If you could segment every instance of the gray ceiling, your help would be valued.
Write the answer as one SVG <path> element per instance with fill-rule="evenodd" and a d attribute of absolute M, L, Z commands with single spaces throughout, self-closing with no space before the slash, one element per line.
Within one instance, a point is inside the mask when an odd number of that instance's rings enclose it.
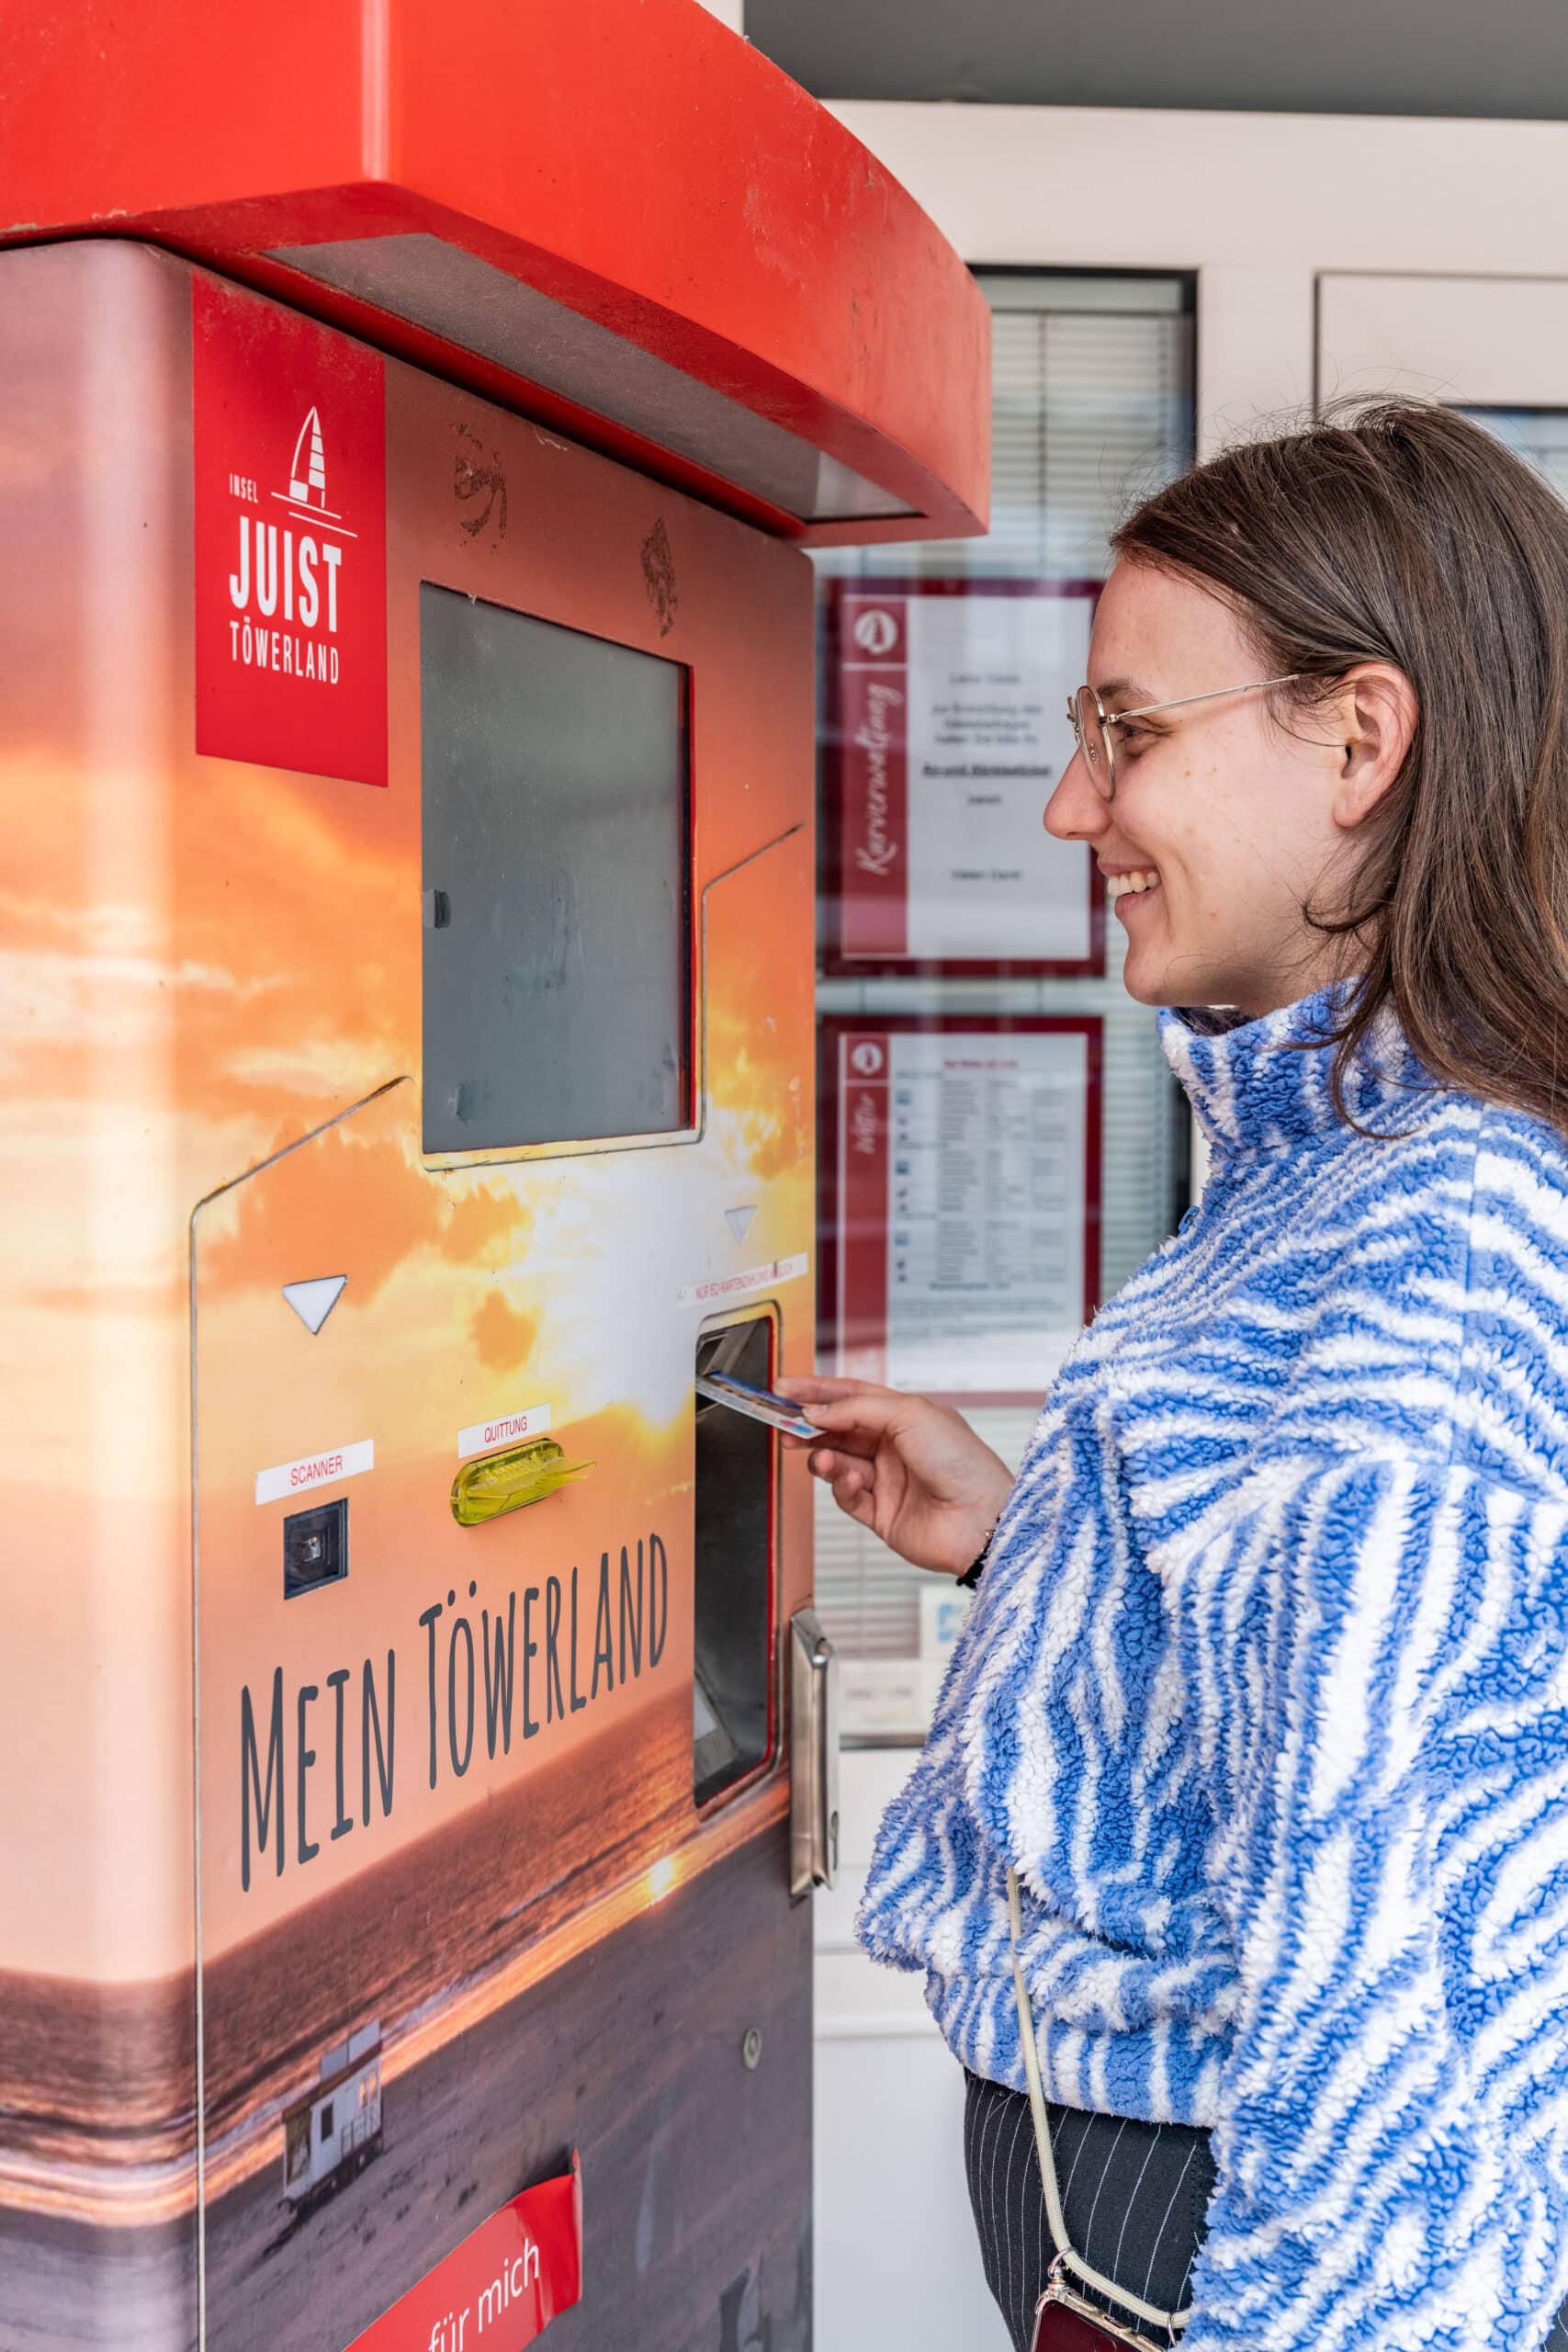
<path fill-rule="evenodd" d="M 816 96 L 829 97 L 1546 119 L 1568 119 L 1568 0 L 744 0 L 747 37 Z"/>

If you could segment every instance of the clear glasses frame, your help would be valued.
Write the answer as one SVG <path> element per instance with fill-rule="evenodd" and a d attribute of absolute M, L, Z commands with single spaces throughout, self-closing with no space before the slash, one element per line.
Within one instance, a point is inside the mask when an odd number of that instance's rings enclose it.
<path fill-rule="evenodd" d="M 1097 691 L 1087 683 L 1067 699 L 1067 717 L 1090 780 L 1100 797 L 1110 803 L 1115 789 L 1115 762 L 1111 729 L 1137 718 L 1175 708 L 1296 682 L 1303 673 L 1291 673 L 1286 676 L 1258 681 L 1173 699 L 1124 711 L 1108 713 Z"/>

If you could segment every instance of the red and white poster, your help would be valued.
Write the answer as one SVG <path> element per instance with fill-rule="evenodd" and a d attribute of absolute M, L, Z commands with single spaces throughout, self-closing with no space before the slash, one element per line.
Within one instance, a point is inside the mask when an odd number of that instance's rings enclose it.
<path fill-rule="evenodd" d="M 384 362 L 378 355 L 294 311 L 197 276 L 193 282 L 196 749 L 199 753 L 385 786 L 388 776 Z"/>
<path fill-rule="evenodd" d="M 831 1017 L 822 1024 L 826 1144 L 823 1159 L 824 1354 L 836 1373 L 980 1405 L 1037 1402 L 1099 1299 L 1101 1021 L 1097 1016 L 991 1018 L 955 1013 L 948 1019 Z"/>
<path fill-rule="evenodd" d="M 840 581 L 829 584 L 836 698 L 829 724 L 829 775 L 836 787 L 837 934 L 829 967 L 840 970 L 1021 971 L 1063 975 L 1096 974 L 1104 970 L 1103 899 L 1086 844 L 1055 841 L 1043 830 L 1043 809 L 1073 752 L 1066 700 L 1084 679 L 1097 582 L 964 580 Z"/>

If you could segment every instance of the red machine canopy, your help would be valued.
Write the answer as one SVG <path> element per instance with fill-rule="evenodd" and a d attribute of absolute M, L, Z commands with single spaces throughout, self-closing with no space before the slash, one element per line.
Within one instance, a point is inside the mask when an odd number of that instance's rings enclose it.
<path fill-rule="evenodd" d="M 988 502 L 988 314 L 961 260 L 897 183 L 826 110 L 692 0 L 275 0 L 252 7 L 204 0 L 39 0 L 0 17 L 0 244 L 109 234 L 151 241 L 273 294 L 781 535 L 820 544 L 963 535 L 985 528 Z"/>

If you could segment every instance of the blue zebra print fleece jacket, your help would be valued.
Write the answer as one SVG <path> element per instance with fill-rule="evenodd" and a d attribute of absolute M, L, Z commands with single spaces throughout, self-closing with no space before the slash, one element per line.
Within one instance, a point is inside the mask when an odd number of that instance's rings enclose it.
<path fill-rule="evenodd" d="M 1191 2352 L 1536 2352 L 1568 2290 L 1568 1154 L 1540 1123 L 1431 1086 L 1394 1027 L 1350 1076 L 1348 1102 L 1374 1140 L 1336 1118 L 1328 1091 L 1330 991 L 1216 1035 L 1196 1014 L 1162 1014 L 1162 1041 L 1213 1148 L 1202 1205 L 1094 1319 L 1055 1382 L 1000 1526 L 919 1766 L 882 1824 L 859 1927 L 875 1958 L 927 1973 L 928 1998 L 950 2047 L 976 2074 L 1024 2087 L 1009 1959 L 1005 1871 L 1014 1862 L 1026 1886 L 1024 1955 L 1047 2094 L 1081 2109 L 1213 2126 L 1218 2177 L 1183 2341 Z"/>

